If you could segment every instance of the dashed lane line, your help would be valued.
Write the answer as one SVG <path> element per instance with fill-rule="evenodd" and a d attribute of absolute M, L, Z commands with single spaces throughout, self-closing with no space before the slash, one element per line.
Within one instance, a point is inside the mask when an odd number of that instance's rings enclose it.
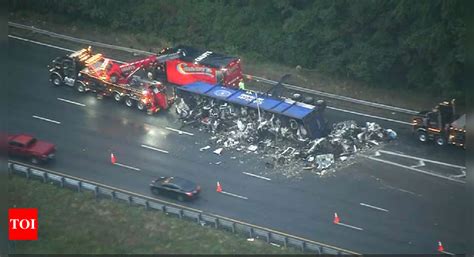
<path fill-rule="evenodd" d="M 65 102 L 76 105 L 84 107 L 87 105 L 80 103 L 65 99 L 61 98 L 57 98 L 57 100 Z"/>
<path fill-rule="evenodd" d="M 131 169 L 136 171 L 140 171 L 140 169 L 135 167 L 129 166 L 124 164 L 118 163 L 114 163 L 114 165 L 115 165 L 126 168 Z"/>
<path fill-rule="evenodd" d="M 38 119 L 49 122 L 57 124 L 61 124 L 61 122 L 54 120 L 38 116 L 34 115 L 31 117 Z"/>
<path fill-rule="evenodd" d="M 141 147 L 156 151 L 168 154 L 169 152 L 165 150 L 160 149 L 150 146 L 142 144 Z"/>
<path fill-rule="evenodd" d="M 266 177 L 261 176 L 254 174 L 246 172 L 242 172 L 243 174 L 254 177 L 261 179 L 268 180 L 266 181 L 271 181 L 271 179 Z"/>
<path fill-rule="evenodd" d="M 380 211 L 389 212 L 388 210 L 382 208 L 367 204 L 364 203 L 360 203 L 361 206 L 364 206 L 370 208 L 375 209 Z"/>
<path fill-rule="evenodd" d="M 224 194 L 235 197 L 246 200 L 248 200 L 248 198 L 246 197 L 231 193 L 225 191 L 221 191 L 222 194 Z"/>
<path fill-rule="evenodd" d="M 181 130 L 168 127 L 165 127 L 166 129 L 172 131 L 176 132 L 181 135 L 182 134 L 191 135 L 189 136 L 194 136 L 194 134 L 192 133 L 186 132 Z"/>

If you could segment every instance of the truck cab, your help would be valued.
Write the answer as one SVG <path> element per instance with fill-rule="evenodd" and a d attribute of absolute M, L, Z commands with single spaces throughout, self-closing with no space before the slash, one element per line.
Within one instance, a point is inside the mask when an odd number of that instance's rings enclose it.
<path fill-rule="evenodd" d="M 419 141 L 424 142 L 431 140 L 435 141 L 436 145 L 442 146 L 447 144 L 451 144 L 465 147 L 465 115 L 458 115 L 455 111 L 455 98 L 454 100 L 441 102 L 430 111 L 422 111 L 420 112 L 412 118 L 412 125 L 413 133 L 416 134 Z"/>

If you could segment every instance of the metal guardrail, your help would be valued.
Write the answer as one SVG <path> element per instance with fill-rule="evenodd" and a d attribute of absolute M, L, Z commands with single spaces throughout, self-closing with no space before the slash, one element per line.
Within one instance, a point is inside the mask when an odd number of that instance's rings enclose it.
<path fill-rule="evenodd" d="M 304 92 L 325 97 L 334 99 L 344 101 L 376 108 L 408 114 L 413 115 L 418 113 L 418 111 L 411 110 L 393 106 L 357 99 L 324 92 L 312 89 L 302 87 L 285 83 L 283 83 L 284 86 L 290 89 L 297 91 Z M 36 28 L 33 26 L 29 26 L 12 22 L 8 22 L 9 26 L 21 29 L 29 30 L 37 33 L 47 35 L 52 37 L 84 44 L 90 45 L 122 51 L 133 53 L 138 53 L 150 55 L 155 53 L 150 52 L 131 48 L 102 43 L 94 41 L 82 39 L 60 34 L 41 29 Z M 248 79 L 273 85 L 277 84 L 279 82 L 268 79 L 261 77 L 256 76 L 249 74 L 244 74 Z"/>
<path fill-rule="evenodd" d="M 201 211 L 181 206 L 174 206 L 169 203 L 163 203 L 162 201 L 98 183 L 74 177 L 65 174 L 27 165 L 19 162 L 8 160 L 8 172 L 12 175 L 23 175 L 28 179 L 39 179 L 44 183 L 51 182 L 64 188 L 76 189 L 79 192 L 86 191 L 93 192 L 96 198 L 103 197 L 114 200 L 126 202 L 131 206 L 142 206 L 149 210 L 161 211 L 165 213 L 174 215 L 180 218 L 194 221 L 202 225 L 208 225 L 235 233 L 246 235 L 251 238 L 255 238 L 263 240 L 274 245 L 297 248 L 303 252 L 321 254 L 346 255 L 361 255 L 355 252 L 325 245 L 321 243 L 303 239 L 263 228 L 223 217 L 205 213 Z"/>

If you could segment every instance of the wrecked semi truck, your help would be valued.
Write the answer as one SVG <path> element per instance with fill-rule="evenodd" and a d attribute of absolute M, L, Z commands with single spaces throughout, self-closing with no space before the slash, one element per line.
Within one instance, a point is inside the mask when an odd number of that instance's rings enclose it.
<path fill-rule="evenodd" d="M 234 88 L 238 87 L 238 83 L 243 80 L 243 76 L 241 68 L 240 59 L 237 57 L 230 56 L 209 51 L 205 51 L 187 46 L 179 46 L 171 48 L 166 48 L 159 52 L 161 55 L 165 55 L 174 53 L 181 50 L 183 54 L 178 58 L 168 60 L 160 65 L 156 71 L 156 77 L 162 77 L 164 81 L 174 85 L 181 86 L 196 82 L 203 82 L 211 84 L 220 84 L 224 86 Z"/>
<path fill-rule="evenodd" d="M 268 132 L 283 137 L 292 138 L 297 141 L 306 142 L 312 139 L 323 137 L 328 134 L 328 123 L 324 115 L 326 105 L 324 101 L 317 101 L 315 105 L 295 101 L 289 98 L 279 97 L 274 97 L 266 93 L 229 88 L 219 84 L 210 84 L 202 82 L 196 82 L 184 86 L 178 87 L 176 92 L 178 99 L 176 110 L 179 116 L 184 120 L 189 120 L 203 122 L 210 125 L 212 133 L 219 129 L 220 125 L 228 121 L 234 122 L 236 117 L 247 117 L 251 120 L 257 121 L 253 127 L 257 130 L 264 132 Z"/>
<path fill-rule="evenodd" d="M 415 133 L 419 141 L 426 142 L 429 140 L 434 140 L 437 145 L 442 146 L 448 144 L 450 144 L 466 148 L 465 144 L 466 130 L 466 114 L 460 115 L 456 113 L 455 106 L 455 98 L 454 100 L 441 102 L 430 111 L 422 111 L 420 112 L 412 118 L 412 123 L 413 133 Z"/>

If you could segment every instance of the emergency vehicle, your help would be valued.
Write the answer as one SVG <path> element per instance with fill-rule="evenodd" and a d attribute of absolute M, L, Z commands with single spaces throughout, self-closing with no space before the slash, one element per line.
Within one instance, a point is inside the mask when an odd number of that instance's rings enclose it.
<path fill-rule="evenodd" d="M 72 53 L 66 56 L 56 58 L 49 67 L 50 69 L 50 80 L 54 86 L 68 85 L 76 88 L 77 91 L 83 93 L 87 91 L 95 92 L 101 96 L 112 96 L 118 102 L 124 101 L 129 108 L 135 106 L 140 110 L 145 110 L 150 114 L 155 113 L 162 109 L 167 110 L 174 100 L 174 97 L 167 95 L 165 88 L 163 84 L 151 78 L 146 79 L 135 75 L 139 70 L 147 70 L 167 60 L 179 58 L 182 52 L 178 49 L 176 52 L 159 55 L 152 55 L 144 59 L 129 63 L 120 64 L 112 59 L 106 58 L 100 53 L 93 54 L 90 47 Z"/>

